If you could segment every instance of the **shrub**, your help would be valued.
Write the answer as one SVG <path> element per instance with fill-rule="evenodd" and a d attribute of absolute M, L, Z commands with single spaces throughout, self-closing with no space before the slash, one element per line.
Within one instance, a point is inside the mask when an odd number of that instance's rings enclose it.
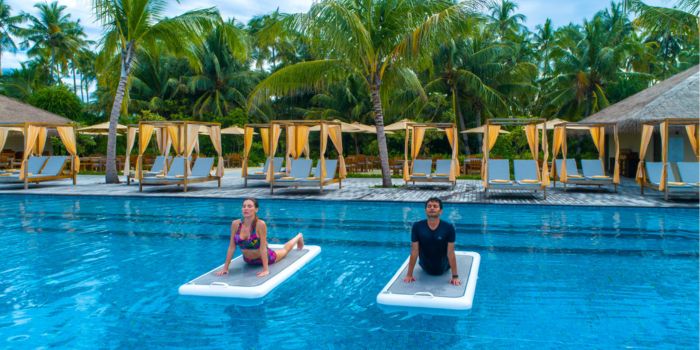
<path fill-rule="evenodd" d="M 60 85 L 58 86 L 53 86 L 40 89 L 33 93 L 28 100 L 29 104 L 45 110 L 73 120 L 78 120 L 82 113 L 82 106 L 79 98 L 65 86 Z"/>

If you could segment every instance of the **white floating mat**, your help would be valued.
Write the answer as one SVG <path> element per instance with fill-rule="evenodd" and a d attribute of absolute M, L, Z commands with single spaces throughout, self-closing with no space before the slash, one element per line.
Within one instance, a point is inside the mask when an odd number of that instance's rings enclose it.
<path fill-rule="evenodd" d="M 480 255 L 475 252 L 468 252 L 456 251 L 457 268 L 462 282 L 460 286 L 454 286 L 449 283 L 451 275 L 449 270 L 441 276 L 428 275 L 417 262 L 414 271 L 415 282 L 407 283 L 403 281 L 407 271 L 410 257 L 406 260 L 389 282 L 377 296 L 377 303 L 392 306 L 427 308 L 457 310 L 466 310 L 471 309 L 477 281 L 480 261 Z"/>
<path fill-rule="evenodd" d="M 261 278 L 255 275 L 263 269 L 261 265 L 250 265 L 244 262 L 242 256 L 237 257 L 230 262 L 228 275 L 217 276 L 216 272 L 223 268 L 223 264 L 216 268 L 179 287 L 179 294 L 185 295 L 239 298 L 248 299 L 262 298 L 309 262 L 320 253 L 321 247 L 306 245 L 302 250 L 292 249 L 285 258 L 269 266 L 269 275 Z M 282 249 L 283 245 L 271 244 L 267 246 L 272 250 Z"/>

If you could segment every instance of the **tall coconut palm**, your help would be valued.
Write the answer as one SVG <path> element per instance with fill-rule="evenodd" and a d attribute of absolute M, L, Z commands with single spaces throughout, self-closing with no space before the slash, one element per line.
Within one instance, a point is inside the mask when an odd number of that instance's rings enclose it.
<path fill-rule="evenodd" d="M 470 15 L 473 4 L 438 1 L 407 0 L 403 1 L 382 0 L 376 1 L 325 0 L 314 4 L 307 14 L 298 17 L 296 22 L 298 30 L 312 39 L 312 50 L 321 59 L 299 63 L 282 68 L 271 75 L 257 86 L 249 98 L 249 109 L 265 100 L 270 96 L 288 95 L 306 91 L 323 89 L 331 83 L 346 79 L 349 74 L 358 76 L 369 93 L 373 108 L 382 173 L 382 184 L 386 187 L 392 186 L 384 128 L 384 113 L 382 105 L 391 86 L 384 82 L 391 82 L 404 88 L 421 90 L 421 84 L 414 72 L 407 66 L 421 59 L 405 63 L 405 58 L 431 52 L 451 34 L 452 30 L 464 24 L 466 18 Z"/>
<path fill-rule="evenodd" d="M 61 74 L 67 70 L 69 58 L 85 44 L 84 39 L 86 35 L 78 21 L 72 21 L 70 13 L 66 13 L 67 7 L 55 2 L 50 3 L 38 3 L 33 6 L 39 11 L 37 16 L 25 14 L 29 21 L 29 27 L 20 29 L 17 34 L 25 39 L 21 43 L 22 48 L 28 48 L 27 54 L 31 57 L 44 56 L 49 58 L 49 72 L 52 82 L 59 81 Z"/>
<path fill-rule="evenodd" d="M 500 0 L 502 1 L 492 2 L 489 7 L 490 15 L 488 16 L 492 23 L 492 26 L 498 34 L 501 40 L 507 40 L 528 29 L 522 24 L 526 19 L 525 15 L 514 12 L 518 9 L 518 5 L 514 2 L 509 0 Z"/>
<path fill-rule="evenodd" d="M 106 183 L 119 183 L 116 165 L 116 128 L 118 119 L 122 110 L 122 104 L 131 72 L 136 61 L 136 54 L 144 42 L 158 42 L 165 46 L 173 53 L 186 53 L 190 45 L 201 42 L 201 36 L 220 20 L 219 12 L 212 8 L 191 11 L 172 18 L 164 18 L 163 14 L 169 2 L 165 0 L 93 0 L 93 6 L 97 19 L 102 22 L 104 29 L 104 35 L 101 42 L 103 55 L 107 56 L 118 55 L 119 74 L 118 82 L 110 114 L 107 154 Z M 190 63 L 197 64 L 193 59 Z"/>
<path fill-rule="evenodd" d="M 554 28 L 553 30 L 551 19 L 547 18 L 544 24 L 536 26 L 536 31 L 533 36 L 533 44 L 538 52 L 539 54 L 539 63 L 543 78 L 548 78 L 551 71 L 551 53 L 554 37 Z"/>
<path fill-rule="evenodd" d="M 11 7 L 5 3 L 5 0 L 0 0 L 0 76 L 2 76 L 2 53 L 6 50 L 12 52 L 16 51 L 17 47 L 11 36 L 18 34 L 20 24 L 26 20 L 25 16 L 21 15 L 11 15 Z"/>

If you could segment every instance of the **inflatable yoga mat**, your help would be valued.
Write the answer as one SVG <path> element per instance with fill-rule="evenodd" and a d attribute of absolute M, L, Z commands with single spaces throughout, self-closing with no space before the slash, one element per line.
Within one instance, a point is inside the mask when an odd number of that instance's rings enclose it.
<path fill-rule="evenodd" d="M 456 310 L 466 310 L 471 309 L 477 281 L 480 261 L 480 255 L 475 252 L 456 251 L 457 268 L 462 282 L 460 286 L 453 286 L 449 282 L 451 276 L 449 271 L 440 276 L 427 275 L 417 262 L 414 271 L 415 282 L 406 283 L 402 280 L 406 275 L 410 256 L 402 265 L 388 283 L 377 296 L 377 303 L 381 305 Z"/>
<path fill-rule="evenodd" d="M 241 255 L 231 260 L 228 275 L 217 276 L 216 272 L 223 268 L 223 264 L 216 268 L 179 287 L 179 294 L 185 295 L 239 298 L 248 299 L 262 298 L 309 262 L 320 253 L 321 247 L 306 245 L 302 250 L 293 249 L 287 256 L 278 262 L 269 265 L 270 274 L 262 278 L 255 275 L 263 269 L 258 265 L 249 265 L 244 262 Z M 283 245 L 269 244 L 269 248 L 274 250 L 281 249 Z"/>

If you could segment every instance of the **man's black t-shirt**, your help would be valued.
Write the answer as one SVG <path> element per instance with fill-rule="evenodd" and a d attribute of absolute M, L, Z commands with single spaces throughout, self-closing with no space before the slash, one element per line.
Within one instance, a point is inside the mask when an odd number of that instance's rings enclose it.
<path fill-rule="evenodd" d="M 447 222 L 441 220 L 438 226 L 435 230 L 431 230 L 426 220 L 422 220 L 413 224 L 411 238 L 411 242 L 419 242 L 419 264 L 427 273 L 435 275 L 440 275 L 449 269 L 449 262 L 447 256 L 447 244 L 455 242 L 455 229 L 453 225 Z"/>

